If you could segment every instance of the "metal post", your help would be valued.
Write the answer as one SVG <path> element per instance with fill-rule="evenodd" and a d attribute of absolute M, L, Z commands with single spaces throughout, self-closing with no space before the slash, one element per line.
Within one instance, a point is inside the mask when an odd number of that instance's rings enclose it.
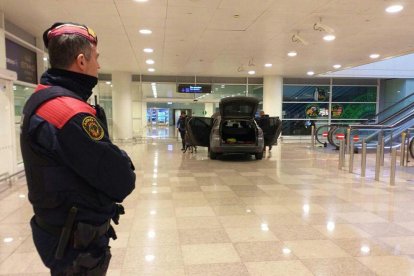
<path fill-rule="evenodd" d="M 365 177 L 366 173 L 366 156 L 367 152 L 365 138 L 363 138 L 362 143 L 362 147 L 361 164 L 361 177 Z"/>
<path fill-rule="evenodd" d="M 404 131 L 401 135 L 401 139 L 400 154 L 400 166 L 404 166 L 405 164 L 405 146 L 406 134 Z"/>
<path fill-rule="evenodd" d="M 385 147 L 384 138 L 384 133 L 385 132 L 381 131 L 380 147 L 381 160 L 380 165 L 383 166 L 384 164 L 384 151 Z"/>
<path fill-rule="evenodd" d="M 391 156 L 390 173 L 390 184 L 391 186 L 395 186 L 395 180 L 396 162 L 396 149 L 394 148 L 392 148 L 391 152 Z"/>
<path fill-rule="evenodd" d="M 405 161 L 406 166 L 408 166 L 409 160 L 410 153 L 409 155 L 410 147 L 409 149 L 410 143 L 410 132 L 411 131 L 407 130 L 407 134 L 406 139 L 407 143 L 405 149 L 406 147 L 406 156 L 405 160 L 406 162 Z"/>
<path fill-rule="evenodd" d="M 344 153 L 343 155 L 344 149 L 344 140 L 340 140 L 339 154 L 339 158 L 338 169 L 342 169 L 344 161 Z"/>
<path fill-rule="evenodd" d="M 375 180 L 379 181 L 380 170 L 380 166 L 381 160 L 380 161 L 381 155 L 381 150 L 379 146 L 380 145 L 377 145 L 376 154 L 375 172 Z"/>
<path fill-rule="evenodd" d="M 346 134 L 346 152 L 349 153 L 350 153 L 350 141 L 351 139 L 350 138 L 351 130 L 348 126 Z"/>
<path fill-rule="evenodd" d="M 353 151 L 354 146 L 354 142 L 352 141 L 351 140 L 349 155 L 349 173 L 353 173 L 353 169 L 354 155 L 354 149 Z"/>
<path fill-rule="evenodd" d="M 311 145 L 313 149 L 315 146 L 315 126 L 312 125 L 311 128 Z"/>

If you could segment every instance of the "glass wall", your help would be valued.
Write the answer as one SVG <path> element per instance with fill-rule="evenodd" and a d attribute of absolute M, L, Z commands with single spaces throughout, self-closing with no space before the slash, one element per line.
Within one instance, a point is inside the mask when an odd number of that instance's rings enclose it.
<path fill-rule="evenodd" d="M 21 118 L 23 110 L 24 105 L 27 100 L 31 95 L 34 92 L 35 86 L 29 86 L 17 84 L 13 85 L 14 100 L 15 120 L 16 126 L 15 124 L 16 149 L 16 159 L 18 164 L 19 164 L 23 162 L 20 148 L 20 134 Z"/>
<path fill-rule="evenodd" d="M 107 119 L 108 125 L 108 131 L 111 138 L 112 136 L 113 122 L 112 117 L 113 119 L 112 110 L 112 85 L 110 81 L 99 81 L 97 87 L 96 86 L 97 93 L 99 96 L 99 105 L 103 107 L 104 108 Z M 94 100 L 92 97 L 90 98 L 91 104 L 95 104 Z"/>
<path fill-rule="evenodd" d="M 377 108 L 377 86 L 332 85 L 284 85 L 283 90 L 282 118 L 283 126 L 282 135 L 310 135 L 312 125 L 316 127 L 321 125 L 334 123 L 343 124 L 359 123 L 371 116 L 376 114 Z"/>

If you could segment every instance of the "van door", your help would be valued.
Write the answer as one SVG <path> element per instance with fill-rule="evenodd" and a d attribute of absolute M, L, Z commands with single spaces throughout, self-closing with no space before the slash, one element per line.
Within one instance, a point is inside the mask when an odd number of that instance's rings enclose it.
<path fill-rule="evenodd" d="M 269 119 L 268 124 L 269 122 L 268 131 L 264 134 L 265 142 L 266 146 L 275 144 L 280 135 L 282 127 L 282 123 L 279 117 L 269 117 Z"/>
<path fill-rule="evenodd" d="M 213 118 L 201 117 L 191 117 L 187 119 L 186 127 L 186 131 L 190 140 L 191 144 L 198 146 L 209 147 L 210 143 L 210 134 L 212 127 L 213 122 Z"/>

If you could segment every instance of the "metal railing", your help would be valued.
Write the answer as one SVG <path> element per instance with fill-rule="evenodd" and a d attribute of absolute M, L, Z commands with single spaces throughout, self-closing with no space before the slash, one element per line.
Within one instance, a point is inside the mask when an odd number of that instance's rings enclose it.
<path fill-rule="evenodd" d="M 384 167 L 385 150 L 389 148 L 389 183 L 391 186 L 395 185 L 396 174 L 397 170 L 397 156 L 399 153 L 400 159 L 399 165 L 402 167 L 407 167 L 411 156 L 411 147 L 414 139 L 410 139 L 410 132 L 414 132 L 414 128 L 408 128 L 403 131 L 400 137 L 398 137 L 392 133 L 389 138 L 390 146 L 386 146 L 384 132 L 380 133 L 375 149 L 375 173 L 374 178 L 376 181 L 380 181 L 381 171 L 381 167 Z M 344 136 L 339 142 L 339 148 L 338 169 L 341 170 L 345 167 L 346 154 L 349 153 L 348 168 L 349 173 L 354 173 L 354 154 L 357 149 L 352 139 L 347 139 Z M 360 144 L 362 149 L 361 156 L 361 166 L 360 173 L 361 177 L 366 177 L 367 159 L 367 143 L 365 137 Z M 349 130 L 348 132 L 348 138 L 349 138 Z M 394 142 L 398 140 L 398 143 Z"/>
<path fill-rule="evenodd" d="M 0 192 L 2 192 L 12 187 L 13 185 L 13 180 L 20 175 L 26 173 L 24 172 L 26 171 L 22 170 L 15 173 L 11 174 L 8 173 L 8 172 L 1 174 L 0 173 Z M 5 185 L 1 185 L 3 183 L 5 183 Z"/>

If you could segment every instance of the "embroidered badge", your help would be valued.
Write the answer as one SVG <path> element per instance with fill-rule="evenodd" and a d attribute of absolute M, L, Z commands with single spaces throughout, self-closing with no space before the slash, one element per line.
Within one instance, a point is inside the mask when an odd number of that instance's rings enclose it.
<path fill-rule="evenodd" d="M 82 122 L 82 126 L 83 128 L 90 137 L 91 138 L 94 140 L 100 140 L 102 139 L 104 135 L 104 131 L 103 129 L 95 118 L 91 116 L 88 116 L 84 118 Z"/>

